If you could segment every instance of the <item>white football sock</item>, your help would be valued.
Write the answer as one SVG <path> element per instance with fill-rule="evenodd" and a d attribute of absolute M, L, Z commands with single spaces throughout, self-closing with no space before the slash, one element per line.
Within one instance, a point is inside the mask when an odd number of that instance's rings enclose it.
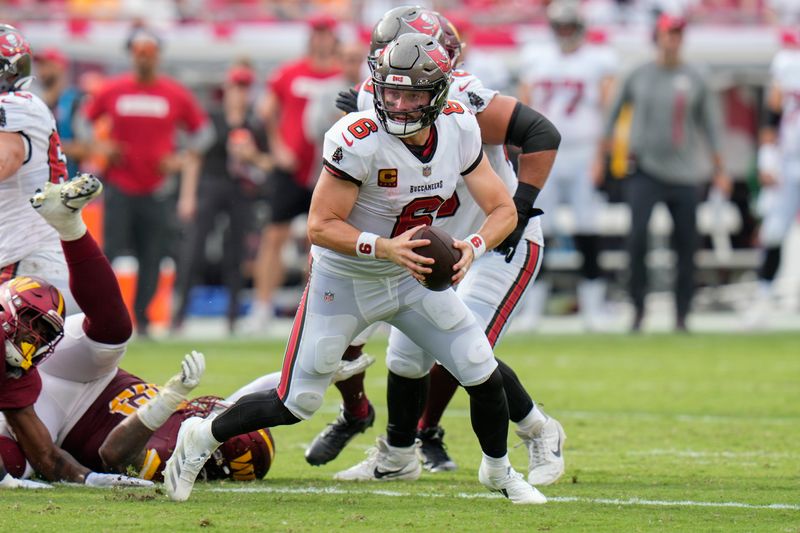
<path fill-rule="evenodd" d="M 544 424 L 549 418 L 542 412 L 534 402 L 534 405 L 530 412 L 521 420 L 517 424 L 519 432 L 527 434 L 534 434 L 539 432 Z"/>

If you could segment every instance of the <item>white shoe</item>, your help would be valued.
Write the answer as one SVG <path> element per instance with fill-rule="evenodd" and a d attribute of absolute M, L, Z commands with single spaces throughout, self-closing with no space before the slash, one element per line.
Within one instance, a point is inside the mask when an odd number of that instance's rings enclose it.
<path fill-rule="evenodd" d="M 514 504 L 542 504 L 547 502 L 546 497 L 534 487 L 525 481 L 522 475 L 515 471 L 510 465 L 495 471 L 487 466 L 484 460 L 482 461 L 479 470 L 479 481 L 491 491 L 498 492 L 502 494 Z"/>
<path fill-rule="evenodd" d="M 99 179 L 90 174 L 83 173 L 70 180 L 59 184 L 45 183 L 43 190 L 38 190 L 30 200 L 32 206 L 59 234 L 62 240 L 75 240 L 81 237 L 87 231 L 80 212 L 88 203 L 102 192 L 103 186 Z"/>
<path fill-rule="evenodd" d="M 201 443 L 198 432 L 198 425 L 212 418 L 190 417 L 182 423 L 177 438 L 173 454 L 167 462 L 164 471 L 164 484 L 171 499 L 175 501 L 186 501 L 191 494 L 196 479 L 206 462 L 211 456 L 216 447 L 208 447 Z"/>
<path fill-rule="evenodd" d="M 518 430 L 516 432 L 528 449 L 529 455 L 529 463 L 528 482 L 532 485 L 548 485 L 554 483 L 563 475 L 565 468 L 563 453 L 563 447 L 566 436 L 561 424 L 555 418 L 549 417 L 537 433 L 525 433 Z"/>
<path fill-rule="evenodd" d="M 346 380 L 355 375 L 364 371 L 375 362 L 375 358 L 367 354 L 362 354 L 357 359 L 350 361 L 341 360 L 339 365 L 332 378 L 332 382 L 334 383 Z"/>
<path fill-rule="evenodd" d="M 418 439 L 413 446 L 405 448 L 391 447 L 387 442 L 384 436 L 380 436 L 376 442 L 376 446 L 367 451 L 368 458 L 347 470 L 341 471 L 334 475 L 334 480 L 345 481 L 377 481 L 416 480 L 421 476 L 421 467 L 418 452 L 420 445 Z"/>
<path fill-rule="evenodd" d="M 742 315 L 742 326 L 744 329 L 754 331 L 767 329 L 769 324 L 773 309 L 771 285 L 762 282 L 759 287 L 755 296 L 750 302 L 748 307 Z"/>

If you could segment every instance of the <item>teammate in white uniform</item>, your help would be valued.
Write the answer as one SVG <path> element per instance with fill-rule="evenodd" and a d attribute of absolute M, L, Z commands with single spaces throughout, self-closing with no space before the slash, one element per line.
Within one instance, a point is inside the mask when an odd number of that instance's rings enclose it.
<path fill-rule="evenodd" d="M 0 59 L 5 65 L 0 73 L 0 284 L 15 276 L 32 275 L 46 279 L 60 290 L 65 298 L 68 315 L 79 311 L 69 291 L 67 268 L 57 233 L 43 220 L 35 214 L 28 199 L 47 182 L 58 183 L 68 179 L 65 157 L 62 152 L 55 121 L 46 104 L 37 96 L 25 90 L 32 80 L 31 71 L 32 54 L 29 45 L 20 32 L 11 26 L 0 24 Z"/>
<path fill-rule="evenodd" d="M 758 204 L 759 211 L 763 219 L 759 236 L 764 253 L 759 273 L 759 288 L 756 300 L 749 308 L 744 319 L 748 327 L 761 327 L 768 323 L 774 295 L 772 285 L 780 264 L 782 245 L 800 209 L 800 50 L 792 48 L 779 51 L 774 58 L 771 65 L 772 82 L 767 96 L 765 122 L 761 132 L 761 144 L 758 156 L 759 177 L 762 187 Z"/>
<path fill-rule="evenodd" d="M 377 94 L 376 109 L 343 117 L 325 136 L 323 169 L 313 195 L 308 224 L 313 258 L 309 281 L 296 316 L 286 352 L 281 383 L 276 390 L 244 396 L 233 407 L 213 420 L 190 418 L 183 424 L 174 453 L 165 470 L 165 486 L 174 500 L 187 500 L 200 467 L 223 439 L 246 431 L 253 424 L 263 427 L 294 423 L 310 417 L 321 405 L 325 391 L 349 342 L 368 325 L 381 319 L 399 328 L 449 369 L 470 394 L 473 426 L 484 453 L 479 472 L 480 482 L 517 503 L 543 503 L 546 499 L 511 468 L 507 453 L 508 408 L 499 372 L 489 343 L 475 319 L 453 290 L 432 293 L 414 280 L 423 278 L 433 261 L 414 253 L 412 249 L 429 241 L 410 241 L 418 226 L 432 222 L 438 208 L 454 191 L 461 178 L 488 215 L 479 232 L 453 244 L 464 254 L 454 268 L 454 283 L 462 280 L 474 258 L 499 243 L 515 226 L 512 200 L 483 156 L 477 120 L 459 104 L 446 101 L 451 69 L 447 53 L 434 39 L 420 33 L 401 36 L 384 50 L 373 73 Z M 372 471 L 379 480 L 416 479 L 421 470 L 415 446 L 416 426 L 425 378 L 418 378 L 418 369 L 434 361 L 398 358 L 390 361 L 387 394 L 389 410 L 389 436 L 379 439 L 379 452 L 373 456 Z"/>
<path fill-rule="evenodd" d="M 558 134 L 554 127 L 531 109 L 521 106 L 516 100 L 486 88 L 478 78 L 462 70 L 455 70 L 448 97 L 478 116 L 486 156 L 509 192 L 513 195 L 522 181 L 521 188 L 541 188 L 547 178 L 558 144 Z M 532 201 L 514 197 L 520 209 L 518 229 L 501 246 L 478 259 L 455 291 L 475 316 L 493 348 L 505 332 L 512 316 L 535 278 L 541 263 L 543 241 L 538 217 L 529 218 Z M 528 447 L 530 459 L 528 480 L 535 485 L 554 483 L 564 471 L 563 446 L 565 435 L 558 421 L 546 416 L 533 401 L 512 369 L 498 359 L 509 404 L 510 418 L 518 425 L 517 432 Z M 447 405 L 457 389 L 458 383 L 440 364 L 432 368 L 428 400 L 417 427 L 425 468 L 433 473 L 457 468 L 443 446 L 444 430 L 438 425 Z M 306 460 L 314 466 L 332 461 L 354 436 L 371 424 L 371 419 L 359 419 L 352 409 L 354 402 L 348 403 L 347 393 L 358 392 L 363 403 L 367 403 L 362 374 L 337 385 L 345 400 L 340 417 L 317 437 L 306 451 Z M 466 235 L 478 230 L 486 216 L 460 182 L 454 194 L 440 208 L 434 225 L 444 228 L 450 235 Z M 371 54 L 380 52 L 381 44 L 397 32 L 416 31 L 420 24 L 415 23 L 426 11 L 415 6 L 390 10 L 373 30 Z M 439 14 L 431 13 L 441 25 L 439 40 L 446 48 L 454 66 L 460 62 L 461 42 L 451 23 Z M 423 350 L 395 328 L 391 331 L 387 360 L 411 354 L 423 358 Z M 507 141 L 523 147 L 520 183 L 507 159 L 502 144 Z M 371 80 L 365 80 L 355 95 L 359 109 L 372 109 L 374 89 Z M 368 337 L 362 333 L 348 349 L 345 356 L 357 356 Z M 547 139 L 540 144 L 527 145 L 529 136 Z M 440 28 L 429 25 L 431 32 L 436 35 Z M 511 134 L 519 128 L 527 131 L 523 134 Z M 521 253 L 513 253 L 519 244 Z M 354 382 L 347 390 L 348 381 Z"/>
<path fill-rule="evenodd" d="M 577 290 L 580 310 L 588 330 L 602 329 L 605 288 L 598 263 L 599 239 L 597 232 L 597 215 L 603 204 L 595 187 L 601 185 L 599 151 L 605 110 L 610 100 L 618 62 L 612 50 L 585 43 L 585 23 L 576 3 L 565 0 L 557 0 L 548 7 L 548 17 L 557 45 L 543 50 L 538 47 L 524 50 L 521 74 L 520 99 L 529 105 L 535 106 L 555 124 L 563 137 L 548 185 L 537 200 L 537 204 L 548 216 L 543 217 L 544 233 L 550 238 L 555 232 L 565 233 L 564 228 L 556 228 L 555 210 L 559 204 L 570 204 L 575 222 L 573 237 L 576 249 L 583 255 L 582 278 Z M 543 279 L 532 290 L 523 320 L 532 328 L 538 323 L 549 291 L 549 284 Z"/>

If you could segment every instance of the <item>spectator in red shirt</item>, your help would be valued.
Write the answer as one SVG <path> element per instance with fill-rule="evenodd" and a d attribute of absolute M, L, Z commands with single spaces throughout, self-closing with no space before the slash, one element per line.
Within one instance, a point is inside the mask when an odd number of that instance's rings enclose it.
<path fill-rule="evenodd" d="M 314 184 L 311 170 L 319 167 L 318 150 L 315 146 L 316 140 L 309 130 L 307 111 L 309 102 L 325 91 L 329 84 L 339 85 L 341 71 L 337 55 L 336 20 L 323 16 L 311 20 L 307 55 L 280 66 L 273 74 L 268 83 L 267 93 L 260 110 L 262 118 L 267 126 L 268 137 L 275 166 L 267 181 L 268 202 L 271 208 L 270 219 L 263 231 L 256 260 L 254 275 L 255 295 L 249 328 L 254 332 L 264 329 L 274 312 L 271 302 L 274 290 L 282 283 L 285 273 L 280 253 L 289 236 L 290 223 L 296 217 L 307 213 Z"/>
<path fill-rule="evenodd" d="M 161 44 L 157 36 L 145 29 L 137 29 L 127 42 L 133 64 L 133 71 L 111 79 L 88 104 L 85 110 L 86 117 L 93 122 L 105 116 L 111 119 L 110 143 L 106 151 L 110 164 L 107 173 L 104 230 L 106 255 L 112 260 L 130 249 L 139 262 L 134 312 L 139 334 L 146 335 L 148 326 L 146 311 L 157 286 L 160 262 L 166 245 L 169 202 L 164 188 L 168 175 L 181 172 L 181 184 L 177 207 L 178 218 L 185 222 L 192 218 L 196 205 L 196 193 L 201 153 L 213 142 L 213 129 L 201 107 L 190 92 L 178 82 L 158 72 Z M 175 135 L 179 128 L 187 133 L 186 150 L 176 152 Z"/>

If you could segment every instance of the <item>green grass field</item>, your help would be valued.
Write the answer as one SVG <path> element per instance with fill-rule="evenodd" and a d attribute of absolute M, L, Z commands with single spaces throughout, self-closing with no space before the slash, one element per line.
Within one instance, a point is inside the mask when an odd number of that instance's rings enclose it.
<path fill-rule="evenodd" d="M 334 473 L 359 461 L 385 425 L 385 369 L 382 362 L 383 340 L 367 347 L 380 361 L 367 373 L 367 389 L 379 415 L 374 428 L 356 439 L 337 461 L 323 467 L 308 467 L 303 458 L 304 447 L 337 413 L 337 393 L 332 388 L 325 406 L 312 421 L 274 430 L 277 447 L 276 463 L 265 479 L 259 482 L 198 484 L 189 503 L 170 503 L 161 490 L 92 490 L 63 486 L 47 492 L 11 491 L 0 493 L 0 531 L 229 531 L 594 531 L 800 531 L 800 334 L 748 336 L 724 334 L 682 336 L 513 336 L 500 346 L 497 353 L 515 368 L 537 401 L 562 422 L 568 436 L 565 451 L 568 471 L 556 485 L 541 489 L 552 500 L 544 506 L 515 506 L 491 495 L 476 481 L 480 451 L 469 425 L 466 394 L 459 391 L 443 421 L 451 454 L 460 466 L 456 473 L 424 474 L 420 481 L 379 484 L 350 484 L 331 481 Z M 133 343 L 122 367 L 155 382 L 163 382 L 176 370 L 182 353 L 194 347 L 204 350 L 208 361 L 207 377 L 197 393 L 227 394 L 256 376 L 279 369 L 283 342 Z M 512 463 L 524 472 L 528 457 L 512 432 L 509 438 Z"/>

